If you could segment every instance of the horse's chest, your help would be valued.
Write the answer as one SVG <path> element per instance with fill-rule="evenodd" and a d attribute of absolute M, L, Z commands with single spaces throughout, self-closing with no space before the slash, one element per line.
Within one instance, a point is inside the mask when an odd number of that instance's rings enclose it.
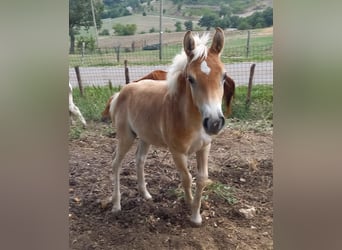
<path fill-rule="evenodd" d="M 211 137 L 203 130 L 201 130 L 201 131 L 195 134 L 194 135 L 191 141 L 190 146 L 188 152 L 190 154 L 198 151 L 202 149 L 202 148 L 210 143 L 211 143 Z"/>

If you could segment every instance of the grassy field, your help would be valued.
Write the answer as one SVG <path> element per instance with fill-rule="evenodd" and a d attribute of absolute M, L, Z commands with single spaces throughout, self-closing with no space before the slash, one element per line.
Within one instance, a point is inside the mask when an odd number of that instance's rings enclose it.
<path fill-rule="evenodd" d="M 273 85 L 254 85 L 252 91 L 250 105 L 246 105 L 245 102 L 247 90 L 247 86 L 237 86 L 232 109 L 233 111 L 227 122 L 228 126 L 237 127 L 248 130 L 254 130 L 261 131 L 269 129 L 272 127 L 273 112 Z M 101 114 L 109 97 L 116 91 L 120 89 L 113 89 L 111 90 L 107 87 L 84 87 L 84 96 L 81 98 L 79 89 L 75 88 L 73 92 L 74 101 L 81 111 L 87 121 L 99 122 L 101 118 Z M 77 138 L 82 132 L 81 124 L 77 124 L 77 126 L 73 126 L 70 131 L 70 138 Z"/>
<path fill-rule="evenodd" d="M 137 29 L 136 34 L 145 33 L 149 33 L 152 28 L 154 28 L 156 33 L 159 33 L 159 23 L 160 17 L 157 15 L 150 15 L 144 16 L 140 14 L 133 14 L 135 15 L 126 16 L 112 19 L 112 18 L 103 19 L 102 21 L 103 23 L 101 29 L 98 31 L 100 32 L 106 28 L 112 36 L 114 34 L 113 25 L 120 23 L 124 25 L 129 24 L 137 24 Z M 182 23 L 182 28 L 185 29 L 184 22 L 190 20 L 179 17 L 173 17 L 163 16 L 162 23 L 163 27 L 163 31 L 166 32 L 170 31 L 172 32 L 176 30 L 175 24 L 178 21 Z M 80 35 L 87 36 L 91 35 L 95 38 L 95 29 L 92 27 L 90 27 L 89 31 L 83 30 L 81 31 Z M 204 30 L 201 28 L 197 25 L 198 19 L 193 20 L 194 28 L 197 30 Z"/>
<path fill-rule="evenodd" d="M 96 52 L 83 55 L 77 54 L 69 55 L 69 63 L 70 67 L 79 66 L 87 67 L 88 66 L 114 66 L 118 65 L 122 66 L 124 60 L 128 60 L 131 65 L 151 65 L 170 64 L 176 54 L 180 53 L 182 46 L 182 38 L 179 38 L 179 42 L 172 44 L 170 43 L 162 47 L 162 61 L 159 60 L 159 50 L 148 50 L 136 49 L 135 52 L 131 52 L 122 47 L 120 50 L 120 61 L 117 63 L 117 56 L 114 48 L 108 49 L 101 49 Z M 226 40 L 224 50 L 221 58 L 224 63 L 251 61 L 264 61 L 273 59 L 273 33 L 267 32 L 269 33 L 264 34 L 264 28 L 259 30 L 252 30 L 249 43 L 250 47 L 248 58 L 246 49 L 247 41 L 247 32 L 233 32 L 226 36 Z"/>

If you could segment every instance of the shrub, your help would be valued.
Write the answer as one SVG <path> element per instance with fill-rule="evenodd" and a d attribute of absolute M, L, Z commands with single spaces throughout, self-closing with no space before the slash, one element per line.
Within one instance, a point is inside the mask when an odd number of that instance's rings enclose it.
<path fill-rule="evenodd" d="M 125 25 L 119 24 L 115 24 L 113 27 L 115 34 L 123 36 L 132 35 L 134 35 L 137 29 L 137 25 L 135 24 L 129 24 Z"/>
<path fill-rule="evenodd" d="M 81 37 L 77 37 L 76 40 L 77 48 L 81 50 L 82 48 L 83 41 L 85 44 L 85 48 L 88 52 L 89 51 L 93 52 L 95 49 L 95 40 L 92 36 L 88 37 L 80 36 Z"/>
<path fill-rule="evenodd" d="M 176 30 L 174 31 L 178 32 L 182 31 L 181 24 L 180 20 L 179 22 L 178 20 L 175 24 Z"/>
<path fill-rule="evenodd" d="M 184 27 L 185 25 L 186 30 L 193 30 L 193 22 L 190 20 L 184 22 Z"/>
<path fill-rule="evenodd" d="M 109 36 L 110 34 L 108 29 L 104 29 L 98 34 L 101 36 Z"/>

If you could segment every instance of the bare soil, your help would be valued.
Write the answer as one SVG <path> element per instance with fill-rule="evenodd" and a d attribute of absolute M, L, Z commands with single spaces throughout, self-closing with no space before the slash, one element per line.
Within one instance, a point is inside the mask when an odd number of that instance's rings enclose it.
<path fill-rule="evenodd" d="M 82 133 L 81 138 L 69 141 L 70 160 L 70 190 L 69 210 L 70 228 L 70 249 L 233 249 L 273 249 L 273 204 L 272 200 L 273 188 L 273 161 L 272 157 L 273 149 L 272 132 L 251 132 L 227 127 L 213 140 L 209 161 L 209 177 L 213 182 L 232 187 L 235 203 L 231 204 L 211 189 L 204 191 L 201 211 L 204 223 L 199 227 L 193 227 L 189 221 L 190 211 L 184 202 L 180 182 L 180 176 L 175 168 L 170 155 L 166 149 L 152 147 L 146 161 L 145 168 L 147 186 L 153 198 L 153 201 L 146 201 L 138 195 L 134 158 L 136 143 L 129 152 L 123 162 L 121 175 L 122 211 L 116 215 L 111 214 L 111 204 L 106 202 L 112 191 L 111 162 L 116 143 L 115 135 L 109 124 L 93 123 Z M 248 219 L 238 210 L 253 207 L 257 210 L 253 218 Z M 192 155 L 189 160 L 189 168 L 193 176 L 196 177 L 196 168 L 195 159 Z"/>

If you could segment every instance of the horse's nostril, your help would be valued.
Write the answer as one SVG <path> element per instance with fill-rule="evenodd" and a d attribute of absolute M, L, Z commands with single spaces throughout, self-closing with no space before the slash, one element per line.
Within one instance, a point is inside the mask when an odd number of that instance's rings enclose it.
<path fill-rule="evenodd" d="M 207 129 L 208 129 L 209 123 L 208 125 L 209 119 L 210 118 L 205 118 L 203 121 L 203 127 Z"/>
<path fill-rule="evenodd" d="M 220 122 L 221 127 L 223 127 L 225 123 L 225 119 L 222 115 L 220 118 L 221 124 Z"/>

